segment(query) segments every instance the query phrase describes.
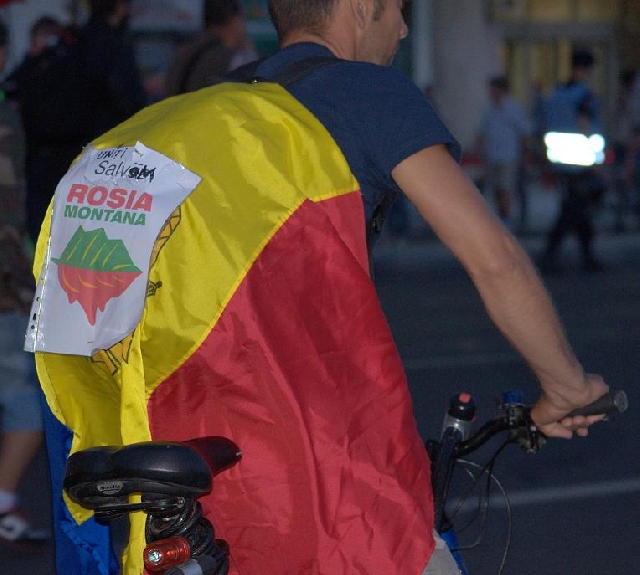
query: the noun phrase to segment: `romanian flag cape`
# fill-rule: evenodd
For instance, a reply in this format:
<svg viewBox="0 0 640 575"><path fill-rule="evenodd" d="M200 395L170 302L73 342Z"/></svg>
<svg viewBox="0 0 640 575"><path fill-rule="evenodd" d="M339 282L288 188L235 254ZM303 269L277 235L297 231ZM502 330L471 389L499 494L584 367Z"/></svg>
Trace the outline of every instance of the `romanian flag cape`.
<svg viewBox="0 0 640 575"><path fill-rule="evenodd" d="M106 529L94 523L89 513L63 498L60 485L64 462L70 452L96 445L122 445L145 440L184 440L199 436L222 435L234 441L243 451L241 462L215 479L212 493L201 501L219 536L230 543L233 573L244 575L288 575L421 574L433 549L429 462L415 423L403 368L369 274L362 201L358 185L335 142L312 114L277 84L223 84L154 104L93 142L95 149L142 144L172 159L203 179L171 216L154 243L143 315L134 331L117 344L90 357L37 352L38 373L51 411L48 429L54 487L58 573L80 575L115 573ZM143 514L134 514L122 572L128 575L142 574ZM35 269L38 273L45 258L51 220L49 215L38 244Z"/></svg>

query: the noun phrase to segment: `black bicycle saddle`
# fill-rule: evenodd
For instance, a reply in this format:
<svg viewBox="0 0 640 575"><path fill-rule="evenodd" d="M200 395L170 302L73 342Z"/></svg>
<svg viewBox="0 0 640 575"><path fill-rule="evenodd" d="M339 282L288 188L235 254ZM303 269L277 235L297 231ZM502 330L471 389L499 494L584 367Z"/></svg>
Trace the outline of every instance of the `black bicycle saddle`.
<svg viewBox="0 0 640 575"><path fill-rule="evenodd" d="M135 493L150 497L166 496L173 497L198 497L210 491L213 477L222 471L234 465L241 457L241 452L235 443L225 437L211 436L180 442L168 442L156 441L142 442L121 447L105 446L94 447L72 454L67 461L63 486L69 497L85 508L94 509L117 502L127 501L129 495Z"/></svg>

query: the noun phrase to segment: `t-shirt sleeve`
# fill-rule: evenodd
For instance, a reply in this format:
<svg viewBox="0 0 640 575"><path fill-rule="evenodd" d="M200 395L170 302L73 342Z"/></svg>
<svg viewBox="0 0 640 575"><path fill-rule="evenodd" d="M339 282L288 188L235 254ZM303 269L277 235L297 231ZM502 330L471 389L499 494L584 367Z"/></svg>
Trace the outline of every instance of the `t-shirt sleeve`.
<svg viewBox="0 0 640 575"><path fill-rule="evenodd" d="M356 107L348 112L359 118L360 134L368 157L366 162L369 167L369 176L378 188L394 189L400 191L391 174L395 167L412 155L426 148L441 144L446 145L456 161L460 161L461 151L459 144L444 124L420 89L404 74L391 68L372 65L364 66L354 66L354 72L351 76L351 90L360 90L359 98L348 98L349 105ZM364 91L363 86L370 87Z"/></svg>
<svg viewBox="0 0 640 575"><path fill-rule="evenodd" d="M459 161L461 153L459 144L441 120L427 99L416 85L403 74L393 69L376 67L375 72L380 78L374 83L376 90L370 94L368 98L363 98L359 112L364 120L362 124L368 127L369 133L365 132L364 136L368 141L368 148L377 158L377 165L382 166L389 173L402 161L423 149L434 145L445 144L455 159Z"/></svg>
<svg viewBox="0 0 640 575"><path fill-rule="evenodd" d="M392 68L359 62L342 61L338 65L322 67L291 86L290 90L326 127L342 150L362 189L367 217L387 190L401 191L392 177L392 172L397 165L420 150L439 144L446 144L456 160L460 159L460 146L438 116L421 90L404 74Z"/></svg>

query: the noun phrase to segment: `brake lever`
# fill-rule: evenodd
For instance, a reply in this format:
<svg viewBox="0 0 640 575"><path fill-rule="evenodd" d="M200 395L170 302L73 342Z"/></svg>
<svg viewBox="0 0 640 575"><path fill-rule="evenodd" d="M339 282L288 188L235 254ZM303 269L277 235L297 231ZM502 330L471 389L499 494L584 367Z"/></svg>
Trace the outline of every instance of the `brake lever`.
<svg viewBox="0 0 640 575"><path fill-rule="evenodd" d="M509 435L511 441L517 444L521 449L527 453L532 454L538 453L547 442L547 438L538 428L531 418L531 407L521 406L521 411L518 416L520 421L511 431Z"/></svg>
<svg viewBox="0 0 640 575"><path fill-rule="evenodd" d="M538 453L547 441L546 437L537 427L531 417L531 407L524 404L521 390L511 390L503 393L502 401L498 401L497 404L502 413L502 417L506 424L509 431L507 441L518 445L521 449L527 453Z"/></svg>

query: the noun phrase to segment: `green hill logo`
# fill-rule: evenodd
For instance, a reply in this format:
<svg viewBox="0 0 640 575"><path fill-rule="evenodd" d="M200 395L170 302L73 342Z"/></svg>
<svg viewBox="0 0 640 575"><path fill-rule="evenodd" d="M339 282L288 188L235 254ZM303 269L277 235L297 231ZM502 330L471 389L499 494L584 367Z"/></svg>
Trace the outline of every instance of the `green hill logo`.
<svg viewBox="0 0 640 575"><path fill-rule="evenodd" d="M130 285L142 272L134 264L122 240L110 240L102 228L92 231L85 231L80 225L59 257L51 259L58 265L58 278L61 286L66 293L70 304L79 302L85 313L90 324L95 326L98 310L103 311L108 301L123 294Z"/></svg>

